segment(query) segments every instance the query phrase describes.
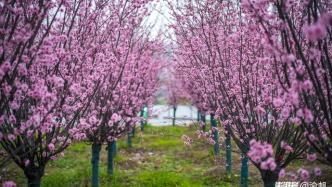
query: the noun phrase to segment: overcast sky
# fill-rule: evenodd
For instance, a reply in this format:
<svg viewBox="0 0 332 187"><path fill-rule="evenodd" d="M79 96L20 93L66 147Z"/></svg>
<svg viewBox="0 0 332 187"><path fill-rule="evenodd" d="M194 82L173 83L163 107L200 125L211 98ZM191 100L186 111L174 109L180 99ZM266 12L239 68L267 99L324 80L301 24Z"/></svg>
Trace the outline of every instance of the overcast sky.
<svg viewBox="0 0 332 187"><path fill-rule="evenodd" d="M170 24L170 11L167 5L168 4L163 1L159 1L159 2L152 3L155 5L150 7L152 11L152 12L149 18L148 19L147 23L151 24L156 23L155 27L152 30L152 36L155 37L157 36L159 31L161 30L163 32L167 32L169 33L167 26L168 25Z"/></svg>

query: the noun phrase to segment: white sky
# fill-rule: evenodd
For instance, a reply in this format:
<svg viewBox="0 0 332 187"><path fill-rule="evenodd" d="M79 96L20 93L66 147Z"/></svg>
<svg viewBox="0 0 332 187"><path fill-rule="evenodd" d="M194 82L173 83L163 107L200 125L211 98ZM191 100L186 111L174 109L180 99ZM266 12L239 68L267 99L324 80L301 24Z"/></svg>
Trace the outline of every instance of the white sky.
<svg viewBox="0 0 332 187"><path fill-rule="evenodd" d="M150 7L152 11L150 16L147 21L148 24L151 24L156 23L154 27L151 32L152 36L152 37L156 37L158 34L158 32L164 32L168 33L170 32L167 25L171 24L170 20L171 14L170 16L170 11L166 2L157 0L158 1L155 1L151 7Z"/></svg>

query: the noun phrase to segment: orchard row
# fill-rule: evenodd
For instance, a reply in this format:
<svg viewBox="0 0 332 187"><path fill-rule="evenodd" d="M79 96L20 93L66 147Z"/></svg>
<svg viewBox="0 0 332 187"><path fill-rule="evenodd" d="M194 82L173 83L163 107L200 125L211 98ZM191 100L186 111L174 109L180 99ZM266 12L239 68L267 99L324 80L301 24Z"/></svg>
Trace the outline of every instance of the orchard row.
<svg viewBox="0 0 332 187"><path fill-rule="evenodd" d="M23 170L28 180L28 186L39 186L45 167L50 160L54 160L64 155L63 151L69 146L73 140L89 142L92 146L93 186L98 186L98 173L99 153L103 144L109 144L108 149L125 132L133 128L135 124L141 120L139 114L144 107L153 104L154 94L158 87L158 73L163 66L163 42L151 39L148 25L143 27L143 22L149 14L148 6L150 2L142 0L121 0L117 1L105 0L69 0L47 1L40 0L22 1L5 0L0 3L0 128L1 160L0 167L4 166L10 158ZM11 186L12 182L7 182L3 186Z"/></svg>
<svg viewBox="0 0 332 187"><path fill-rule="evenodd" d="M212 118L220 122L221 126L217 128L217 122L212 122L212 128L210 132L197 131L198 138L203 138L214 145L214 151L218 152L220 140L217 134L225 134L227 147L231 138L260 172L265 186L275 186L275 182L280 178L285 176L286 167L293 161L305 155L309 161L319 161L332 167L332 11L332 2L328 0L305 0L301 1L281 0L245 0L241 1L225 0L221 1L199 0L190 0L175 4L169 1L169 5L172 11L172 16L175 21L171 26L175 33L174 53L176 64L175 72L178 79L182 81L180 87L185 88L190 97L193 104L197 106L203 115L210 114ZM319 167L311 171L299 169L299 180L308 181L310 173L320 174ZM192 139L184 135L185 144L190 146ZM229 151L226 155L228 167L230 163ZM199 123L204 127L204 122Z"/></svg>

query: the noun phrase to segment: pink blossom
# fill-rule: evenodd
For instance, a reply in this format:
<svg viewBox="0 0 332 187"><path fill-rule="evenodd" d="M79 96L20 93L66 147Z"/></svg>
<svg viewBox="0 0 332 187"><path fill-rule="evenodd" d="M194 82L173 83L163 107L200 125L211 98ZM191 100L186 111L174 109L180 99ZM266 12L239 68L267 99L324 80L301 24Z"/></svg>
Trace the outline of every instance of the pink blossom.
<svg viewBox="0 0 332 187"><path fill-rule="evenodd" d="M4 115L0 117L0 125L2 125L5 121L5 116Z"/></svg>
<svg viewBox="0 0 332 187"><path fill-rule="evenodd" d="M275 162L273 157L268 158L267 160L260 163L260 168L264 170L268 170L268 169L272 171L274 171L276 169L277 165Z"/></svg>
<svg viewBox="0 0 332 187"><path fill-rule="evenodd" d="M312 162L316 160L317 158L316 154L314 153L310 154L307 154L307 159Z"/></svg>
<svg viewBox="0 0 332 187"><path fill-rule="evenodd" d="M268 170L266 169L274 170L276 169L276 165L272 156L273 154L273 150L272 145L266 143L262 144L253 139L253 140L250 141L250 149L247 155L253 162L257 163L261 162L260 166L263 169ZM261 161L263 160L266 160L262 162Z"/></svg>
<svg viewBox="0 0 332 187"><path fill-rule="evenodd" d="M299 104L299 97L298 93L294 92L292 93L290 93L289 97L290 95L290 99L291 103L295 106L298 106Z"/></svg>
<svg viewBox="0 0 332 187"><path fill-rule="evenodd" d="M79 140L84 140L86 138L86 134L84 133L80 133L80 136L76 139Z"/></svg>
<svg viewBox="0 0 332 187"><path fill-rule="evenodd" d="M70 140L72 139L67 139L66 143L65 141L66 145L70 145L72 141Z"/></svg>
<svg viewBox="0 0 332 187"><path fill-rule="evenodd" d="M302 120L300 118L296 117L294 117L294 119L293 117L291 121L294 123L295 123L296 126L298 126L302 124Z"/></svg>
<svg viewBox="0 0 332 187"><path fill-rule="evenodd" d="M259 105L259 107L258 105L255 109L255 111L259 114L265 115L266 114L266 110L264 108Z"/></svg>
<svg viewBox="0 0 332 187"><path fill-rule="evenodd" d="M325 134L322 134L323 141L324 139L326 142L327 138L327 134L323 133Z"/></svg>
<svg viewBox="0 0 332 187"><path fill-rule="evenodd" d="M111 119L111 121L112 119L114 123L115 123L121 120L121 116L116 113L113 113Z"/></svg>
<svg viewBox="0 0 332 187"><path fill-rule="evenodd" d="M296 58L293 54L289 54L287 55L282 55L282 61L286 63L290 63L295 61L296 59Z"/></svg>
<svg viewBox="0 0 332 187"><path fill-rule="evenodd" d="M291 146L287 145L284 147L287 152L293 152L293 148Z"/></svg>
<svg viewBox="0 0 332 187"><path fill-rule="evenodd" d="M316 138L314 134L310 134L309 136L309 140L312 142L316 140Z"/></svg>
<svg viewBox="0 0 332 187"><path fill-rule="evenodd" d="M314 172L316 176L320 176L321 174L321 169L319 167L315 167L314 170Z"/></svg>
<svg viewBox="0 0 332 187"><path fill-rule="evenodd" d="M273 171L277 168L277 164L275 162L271 162L269 165L270 170Z"/></svg>
<svg viewBox="0 0 332 187"><path fill-rule="evenodd" d="M306 26L304 30L307 38L308 38L308 40L312 42L316 42L319 38L320 39L324 38L326 34L326 30L325 26L319 23L315 24L317 25L307 26Z"/></svg>
<svg viewBox="0 0 332 187"><path fill-rule="evenodd" d="M12 181L6 181L1 185L4 187L16 187L16 184Z"/></svg>
<svg viewBox="0 0 332 187"><path fill-rule="evenodd" d="M286 141L282 140L280 143L280 147L282 148L286 148L284 147L287 146L288 144Z"/></svg>
<svg viewBox="0 0 332 187"><path fill-rule="evenodd" d="M297 179L297 175L293 173L290 175L290 179L293 181L295 181Z"/></svg>
<svg viewBox="0 0 332 187"><path fill-rule="evenodd" d="M181 139L186 140L190 139L189 138L187 135L183 135L181 138Z"/></svg>
<svg viewBox="0 0 332 187"><path fill-rule="evenodd" d="M290 114L291 111L290 110L288 107L284 107L281 112L281 113L283 117L283 118L287 118Z"/></svg>
<svg viewBox="0 0 332 187"><path fill-rule="evenodd" d="M34 134L34 130L28 130L27 132L27 136L30 137Z"/></svg>
<svg viewBox="0 0 332 187"><path fill-rule="evenodd" d="M269 166L267 162L264 161L260 163L260 168L263 170L268 170L269 168Z"/></svg>
<svg viewBox="0 0 332 187"><path fill-rule="evenodd" d="M65 157L64 156L64 152L61 152L59 156L61 158Z"/></svg>
<svg viewBox="0 0 332 187"><path fill-rule="evenodd" d="M312 123L314 121L314 117L309 109L303 109L304 117L306 123Z"/></svg>
<svg viewBox="0 0 332 187"><path fill-rule="evenodd" d="M48 146L49 150L54 151L55 149L55 145L52 143L48 144Z"/></svg>
<svg viewBox="0 0 332 187"><path fill-rule="evenodd" d="M184 142L185 146L190 147L191 146L190 142Z"/></svg>
<svg viewBox="0 0 332 187"><path fill-rule="evenodd" d="M19 74L22 75L27 75L27 72L26 65L22 63L20 64L19 64L17 69Z"/></svg>
<svg viewBox="0 0 332 187"><path fill-rule="evenodd" d="M113 120L109 120L108 122L108 126L111 127L115 124L114 123Z"/></svg>
<svg viewBox="0 0 332 187"><path fill-rule="evenodd" d="M2 79L5 74L5 73L0 67L0 79Z"/></svg>
<svg viewBox="0 0 332 187"><path fill-rule="evenodd" d="M16 136L12 134L8 134L7 137L9 141L14 141L16 138Z"/></svg>
<svg viewBox="0 0 332 187"><path fill-rule="evenodd" d="M298 170L298 172L300 175L302 179L302 180L307 181L308 180L310 175L308 171L301 168Z"/></svg>
<svg viewBox="0 0 332 187"><path fill-rule="evenodd" d="M14 115L10 115L9 119L9 123L14 123L12 124L16 123L16 117Z"/></svg>
<svg viewBox="0 0 332 187"><path fill-rule="evenodd" d="M313 86L311 81L309 80L305 80L302 84L302 86L303 90L307 91L311 90Z"/></svg>
<svg viewBox="0 0 332 187"><path fill-rule="evenodd" d="M29 88L27 84L23 83L25 84L21 84L20 89L21 87L22 91L27 92L28 88Z"/></svg>
<svg viewBox="0 0 332 187"><path fill-rule="evenodd" d="M17 102L13 101L15 102L11 102L10 107L11 105L11 108L15 110L19 108L19 104L18 106Z"/></svg>
<svg viewBox="0 0 332 187"><path fill-rule="evenodd" d="M215 145L217 143L211 138L208 139L208 140L211 145Z"/></svg>
<svg viewBox="0 0 332 187"><path fill-rule="evenodd" d="M24 165L27 166L30 164L30 160L26 159L24 162Z"/></svg>
<svg viewBox="0 0 332 187"><path fill-rule="evenodd" d="M262 57L264 58L259 58L259 62L263 64L267 64L270 63L270 59L266 57Z"/></svg>
<svg viewBox="0 0 332 187"><path fill-rule="evenodd" d="M224 142L226 139L226 137L221 137L219 138L220 142Z"/></svg>
<svg viewBox="0 0 332 187"><path fill-rule="evenodd" d="M281 107L283 104L283 100L279 98L275 98L273 101L273 105L276 107Z"/></svg>
<svg viewBox="0 0 332 187"><path fill-rule="evenodd" d="M222 112L223 112L221 108L220 107L216 110L215 115L216 116L220 116L218 115L222 114Z"/></svg>
<svg viewBox="0 0 332 187"><path fill-rule="evenodd" d="M284 168L282 168L279 172L278 176L280 177L278 178L284 178L286 176L286 172Z"/></svg>
<svg viewBox="0 0 332 187"><path fill-rule="evenodd" d="M10 70L11 68L11 66L9 62L7 61L5 62L4 62L0 68L1 68L3 72L6 72Z"/></svg>

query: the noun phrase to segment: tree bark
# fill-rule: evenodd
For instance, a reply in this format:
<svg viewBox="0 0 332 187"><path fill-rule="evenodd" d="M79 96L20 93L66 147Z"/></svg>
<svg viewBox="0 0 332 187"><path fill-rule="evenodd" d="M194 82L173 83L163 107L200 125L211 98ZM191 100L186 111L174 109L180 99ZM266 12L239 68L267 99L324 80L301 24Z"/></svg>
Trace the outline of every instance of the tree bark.
<svg viewBox="0 0 332 187"><path fill-rule="evenodd" d="M226 167L226 171L227 173L231 173L232 167L232 159L231 144L231 140L230 135L226 135L226 163L227 163Z"/></svg>
<svg viewBox="0 0 332 187"><path fill-rule="evenodd" d="M175 122L176 114L177 107L173 107L173 120L172 125L175 126Z"/></svg>
<svg viewBox="0 0 332 187"><path fill-rule="evenodd" d="M201 120L204 124L202 127L202 131L205 132L206 130L206 116L205 115L201 113Z"/></svg>
<svg viewBox="0 0 332 187"><path fill-rule="evenodd" d="M241 169L241 187L248 187L248 173L249 175L248 169L249 171L248 164L248 157L244 154L242 154Z"/></svg>
<svg viewBox="0 0 332 187"><path fill-rule="evenodd" d="M127 143L128 147L132 147L132 130L130 130L127 135Z"/></svg>
<svg viewBox="0 0 332 187"><path fill-rule="evenodd" d="M28 178L28 187L40 187L41 179L41 177L32 177Z"/></svg>
<svg viewBox="0 0 332 187"><path fill-rule="evenodd" d="M218 154L220 153L219 149L218 136L218 131L213 131L213 140L215 141L214 148L214 154ZM215 119L214 118L214 114L211 114L211 128L216 127L217 127L217 123Z"/></svg>
<svg viewBox="0 0 332 187"><path fill-rule="evenodd" d="M41 185L41 179L44 174L44 166L37 167L33 166L27 168L25 168L24 171L26 178L27 176L28 182L28 187L40 187Z"/></svg>
<svg viewBox="0 0 332 187"><path fill-rule="evenodd" d="M136 125L134 125L131 131L131 137L133 137L134 139L135 135L135 129Z"/></svg>
<svg viewBox="0 0 332 187"><path fill-rule="evenodd" d="M264 187L274 187L275 185L278 180L278 176L279 170L275 169L277 170L272 171L268 170L260 170L262 179L264 182Z"/></svg>
<svg viewBox="0 0 332 187"><path fill-rule="evenodd" d="M197 117L197 121L198 123L201 119L201 114L200 110L198 110Z"/></svg>
<svg viewBox="0 0 332 187"><path fill-rule="evenodd" d="M108 142L108 166L107 170L109 175L112 175L114 172L114 166L113 162L114 163L113 159L115 155L115 153L114 153L116 149L116 142L114 141L112 142Z"/></svg>
<svg viewBox="0 0 332 187"><path fill-rule="evenodd" d="M99 144L92 144L92 157L91 161L92 165L92 187L98 187L99 183L99 178L98 180L99 174L99 161L100 157L101 145Z"/></svg>
<svg viewBox="0 0 332 187"><path fill-rule="evenodd" d="M141 121L140 131L143 132L144 128L144 120ZM144 117L144 111L142 108L141 113L141 117Z"/></svg>

